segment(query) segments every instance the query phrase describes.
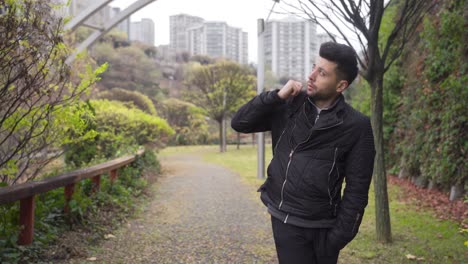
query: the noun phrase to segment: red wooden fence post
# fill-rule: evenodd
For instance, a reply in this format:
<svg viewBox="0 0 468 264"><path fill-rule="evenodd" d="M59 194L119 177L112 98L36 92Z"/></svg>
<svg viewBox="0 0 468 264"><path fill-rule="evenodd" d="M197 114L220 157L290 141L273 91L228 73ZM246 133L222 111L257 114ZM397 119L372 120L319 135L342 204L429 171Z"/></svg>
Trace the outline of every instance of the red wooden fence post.
<svg viewBox="0 0 468 264"><path fill-rule="evenodd" d="M92 188L92 192L96 192L99 191L100 187L100 175L99 175L92 177L92 181L93 185Z"/></svg>
<svg viewBox="0 0 468 264"><path fill-rule="evenodd" d="M20 223L21 229L18 240L18 245L28 245L32 243L34 230L34 210L35 206L34 201L34 196L31 196L20 200L20 217L19 221Z"/></svg>
<svg viewBox="0 0 468 264"><path fill-rule="evenodd" d="M117 169L113 170L111 170L110 173L110 178L112 185L114 182L117 177Z"/></svg>
<svg viewBox="0 0 468 264"><path fill-rule="evenodd" d="M73 183L69 185L67 185L65 186L64 191L65 200L64 211L65 214L69 214L70 210L70 208L69 203L72 198L74 191L75 184Z"/></svg>

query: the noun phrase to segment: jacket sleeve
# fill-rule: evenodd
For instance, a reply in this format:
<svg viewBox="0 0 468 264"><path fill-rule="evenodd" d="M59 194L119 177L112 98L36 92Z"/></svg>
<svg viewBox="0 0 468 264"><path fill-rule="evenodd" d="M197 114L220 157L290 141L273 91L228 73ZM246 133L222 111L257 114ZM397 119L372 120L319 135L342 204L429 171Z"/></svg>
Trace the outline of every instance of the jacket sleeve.
<svg viewBox="0 0 468 264"><path fill-rule="evenodd" d="M271 121L278 107L285 104L287 102L278 96L278 89L277 90L264 92L256 96L238 110L234 116L231 121L231 126L234 130L238 132L247 133L262 132L271 130Z"/></svg>
<svg viewBox="0 0 468 264"><path fill-rule="evenodd" d="M365 123L361 121L362 127L361 132L358 140L345 158L345 176L346 184L342 200L337 213L337 217L335 226L329 230L327 237L327 244L335 250L340 250L356 236L363 217L364 209L367 205L368 201L368 193L373 171L374 163L375 151L373 135L370 121L367 117Z"/></svg>

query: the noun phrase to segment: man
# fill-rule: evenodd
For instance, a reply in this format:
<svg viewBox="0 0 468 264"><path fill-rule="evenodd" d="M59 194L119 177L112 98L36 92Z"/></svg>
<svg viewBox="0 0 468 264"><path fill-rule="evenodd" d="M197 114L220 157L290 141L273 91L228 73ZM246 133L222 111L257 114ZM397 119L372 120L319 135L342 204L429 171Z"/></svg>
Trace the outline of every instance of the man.
<svg viewBox="0 0 468 264"><path fill-rule="evenodd" d="M342 93L353 81L357 75L358 70L355 50L348 46L331 42L321 44L318 60L309 75L306 92L302 91L302 83L291 80L279 90L265 92L257 96L240 108L232 120L232 126L235 131L246 133L272 131L273 157L267 169L268 178L260 188L262 202L266 205L271 216L273 234L280 263L313 263L324 264L337 262L339 251L354 238L357 233L368 199L368 192L372 175L375 152L372 131L369 118L358 112L346 103ZM343 195L341 190L344 179L346 183Z"/></svg>

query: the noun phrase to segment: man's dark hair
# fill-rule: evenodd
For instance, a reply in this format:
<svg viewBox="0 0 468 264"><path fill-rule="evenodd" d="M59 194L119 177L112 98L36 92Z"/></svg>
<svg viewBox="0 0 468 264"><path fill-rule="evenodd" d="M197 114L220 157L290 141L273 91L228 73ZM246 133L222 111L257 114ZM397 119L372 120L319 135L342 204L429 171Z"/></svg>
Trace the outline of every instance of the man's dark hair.
<svg viewBox="0 0 468 264"><path fill-rule="evenodd" d="M358 72L356 53L354 49L346 45L333 42L324 42L320 47L319 53L320 57L324 58L337 64L336 72L339 79L348 81L348 86L352 83L356 77Z"/></svg>

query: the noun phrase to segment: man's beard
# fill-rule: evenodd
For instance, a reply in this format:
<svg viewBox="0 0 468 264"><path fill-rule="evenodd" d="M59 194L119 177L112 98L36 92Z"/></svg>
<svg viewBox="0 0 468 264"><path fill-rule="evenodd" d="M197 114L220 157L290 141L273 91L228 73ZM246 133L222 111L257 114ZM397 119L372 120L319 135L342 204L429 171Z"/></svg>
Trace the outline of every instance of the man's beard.
<svg viewBox="0 0 468 264"><path fill-rule="evenodd" d="M325 101L333 99L337 96L337 94L332 92L328 93L321 93L315 92L311 95L308 96L314 101Z"/></svg>

